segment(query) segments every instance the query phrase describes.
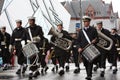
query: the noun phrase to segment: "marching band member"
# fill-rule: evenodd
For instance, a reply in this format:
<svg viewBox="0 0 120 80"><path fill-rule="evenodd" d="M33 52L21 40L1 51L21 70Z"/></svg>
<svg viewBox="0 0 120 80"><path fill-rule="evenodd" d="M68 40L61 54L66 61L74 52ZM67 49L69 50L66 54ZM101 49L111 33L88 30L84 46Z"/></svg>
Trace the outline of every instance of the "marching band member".
<svg viewBox="0 0 120 80"><path fill-rule="evenodd" d="M27 27L27 30L29 34L28 33L27 41L28 43L31 42L31 36L33 40L34 45L35 44L39 51L40 51L41 46L42 48L42 43L44 39L44 38L43 34L44 36L42 29L39 25L36 25L35 21L35 17L29 17L28 19L29 27ZM35 78L36 77L40 75L39 70L38 71L39 65L37 64L37 60L35 63L35 61L37 57L36 55L34 56L33 56L29 58L30 60L30 64L34 64L32 65L31 65L29 69L30 69L29 79ZM37 56L38 54L38 61L40 61L40 55L42 54L38 53ZM30 33L29 31L30 29Z"/></svg>
<svg viewBox="0 0 120 80"><path fill-rule="evenodd" d="M117 70L117 58L118 56L117 45L119 45L119 42L117 41L120 41L120 37L117 33L117 31L114 27L111 31L111 35L113 40L113 45L110 51L111 56L110 57L112 65L113 73L114 74L116 74Z"/></svg>
<svg viewBox="0 0 120 80"><path fill-rule="evenodd" d="M101 71L100 76L103 77L104 77L106 65L106 59L109 54L109 51L101 48L99 46L98 49L101 53L99 61L99 66ZM100 31L107 36L111 38L110 32L106 29L103 28L103 24L100 20L98 23L97 21L97 27L96 27L98 31Z"/></svg>
<svg viewBox="0 0 120 80"><path fill-rule="evenodd" d="M2 51L2 56L3 60L4 68L3 70L7 70L10 66L10 62L11 64L10 59L11 55L9 51L10 39L11 38L10 34L6 32L6 27L4 26L2 26L1 30L2 36L3 34L2 39L1 45Z"/></svg>
<svg viewBox="0 0 120 80"><path fill-rule="evenodd" d="M90 24L91 18L87 16L83 16L84 28L83 28L86 33L87 34L89 38L91 43L93 44L96 43L98 35L96 29L90 26ZM87 39L86 39L82 30L80 30L77 40L78 46L78 52L81 53L82 53L84 47L88 45L89 44ZM89 62L83 55L82 58L86 71L87 75L86 79L89 80L91 80L92 76L92 74L93 62Z"/></svg>
<svg viewBox="0 0 120 80"><path fill-rule="evenodd" d="M77 38L77 33L76 33L72 35L73 40L74 39L72 47L73 55L75 66L76 67L74 71L74 73L79 73L80 72L79 59L78 57L80 57L77 49L77 40L76 42Z"/></svg>
<svg viewBox="0 0 120 80"><path fill-rule="evenodd" d="M43 42L40 43L42 43L42 47L40 49L40 54L39 59L40 57L39 62L40 64L41 62L41 69L42 67L41 71L42 76L43 75L47 72L48 68L48 67L45 60L47 53L47 52L50 48L50 46L48 41L49 40L45 38L44 37Z"/></svg>
<svg viewBox="0 0 120 80"><path fill-rule="evenodd" d="M60 48L56 46L55 45L54 51L55 49L55 55L58 61L59 65L59 72L58 72L61 77L64 73L64 69L66 60L68 59L68 55L69 53L67 51ZM71 39L71 38L67 31L63 30L63 24L61 23L57 25L57 31L61 34L63 34L62 38L66 38ZM53 41L54 42L56 38L57 37L53 35L51 39L51 41ZM67 64L67 70L69 68L69 64Z"/></svg>
<svg viewBox="0 0 120 80"><path fill-rule="evenodd" d="M20 68L17 70L16 74L20 74L22 73L20 72L25 73L27 67L26 62L27 62L26 58L23 53L22 50L22 48L23 44L21 43L25 43L27 39L27 33L26 29L22 27L22 20L16 20L16 23L17 27L13 30L11 40L11 47L10 45L9 49L13 48L16 52L16 54L18 61L17 59L19 66L20 64Z"/></svg>
<svg viewBox="0 0 120 80"><path fill-rule="evenodd" d="M50 70L55 73L56 72L58 71L57 58L55 55L55 52L54 47L56 47L52 44L50 44L51 47L49 57L48 55L48 59L51 59L52 61L53 66L54 65L52 69Z"/></svg>

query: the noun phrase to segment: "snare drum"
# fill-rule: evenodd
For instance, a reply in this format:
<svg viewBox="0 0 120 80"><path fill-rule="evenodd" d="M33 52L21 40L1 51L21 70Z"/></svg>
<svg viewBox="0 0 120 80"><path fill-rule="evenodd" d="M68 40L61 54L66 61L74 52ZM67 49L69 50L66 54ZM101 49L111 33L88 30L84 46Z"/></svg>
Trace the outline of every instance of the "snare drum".
<svg viewBox="0 0 120 80"><path fill-rule="evenodd" d="M86 47L82 53L82 54L86 59L87 60L90 62L91 62L100 55L100 53L96 47L92 44L91 44L87 46Z"/></svg>
<svg viewBox="0 0 120 80"><path fill-rule="evenodd" d="M24 56L30 58L32 56L37 54L38 52L39 54L39 51L35 44L31 42L32 43L29 43L22 48L23 50L23 52Z"/></svg>

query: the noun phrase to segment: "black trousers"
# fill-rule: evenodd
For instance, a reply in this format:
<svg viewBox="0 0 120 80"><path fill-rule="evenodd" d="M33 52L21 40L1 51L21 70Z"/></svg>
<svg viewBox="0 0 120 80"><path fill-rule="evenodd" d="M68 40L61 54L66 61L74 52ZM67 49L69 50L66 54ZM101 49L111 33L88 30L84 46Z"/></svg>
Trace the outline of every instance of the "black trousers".
<svg viewBox="0 0 120 80"><path fill-rule="evenodd" d="M58 56L57 59L59 64L59 68L60 67L64 68L65 62L65 56Z"/></svg>
<svg viewBox="0 0 120 80"><path fill-rule="evenodd" d="M79 67L79 61L78 58L79 60L78 56L79 58L79 54L77 50L78 49L73 49L73 55L75 66L75 67Z"/></svg>
<svg viewBox="0 0 120 80"><path fill-rule="evenodd" d="M101 53L100 58L100 63L99 61L100 65L100 68L104 68L105 70L106 66L106 60L108 53Z"/></svg>
<svg viewBox="0 0 120 80"><path fill-rule="evenodd" d="M117 68L117 59L118 53L116 52L117 53L113 53L113 59L112 66L116 66Z"/></svg>
<svg viewBox="0 0 120 80"><path fill-rule="evenodd" d="M83 62L86 70L87 76L92 77L92 73L93 63L92 61L91 63L84 58L84 56L82 56Z"/></svg>
<svg viewBox="0 0 120 80"><path fill-rule="evenodd" d="M45 59L46 55L41 55L43 54L38 53L38 59L37 57L38 61L38 62L35 61L36 57L36 55L31 57L32 58L28 58L30 59L30 64L33 64L30 68L30 70L34 72L35 71L39 68L39 64L38 66L37 63L41 63L40 64L43 69L46 65ZM34 64L33 63L34 61Z"/></svg>
<svg viewBox="0 0 120 80"><path fill-rule="evenodd" d="M110 52L99 47L96 48L101 52L99 53L101 53L99 57L97 59L96 64L99 63L99 67L102 68L104 68L105 70L106 66L106 60L109 53Z"/></svg>
<svg viewBox="0 0 120 80"><path fill-rule="evenodd" d="M69 60L71 55L68 51L65 56L66 57L65 60L66 63L70 63L70 61Z"/></svg>
<svg viewBox="0 0 120 80"><path fill-rule="evenodd" d="M117 68L117 62L118 52L116 48L114 46L110 51L108 58L108 61L113 65L111 66L116 66Z"/></svg>
<svg viewBox="0 0 120 80"><path fill-rule="evenodd" d="M11 62L10 61L11 55L8 48L5 48L5 46L2 46L1 50L2 49L1 55L2 53L3 63L4 64L10 64Z"/></svg>
<svg viewBox="0 0 120 80"><path fill-rule="evenodd" d="M55 56L51 58L53 64L56 65L57 65L57 58Z"/></svg>
<svg viewBox="0 0 120 80"><path fill-rule="evenodd" d="M20 65L27 64L27 59L24 55L21 48L16 48L16 54L18 61L19 66Z"/></svg>
<svg viewBox="0 0 120 80"><path fill-rule="evenodd" d="M41 55L39 55L39 59L38 63L40 63L42 68L44 68L46 66L46 62L45 61L46 55L39 54Z"/></svg>
<svg viewBox="0 0 120 80"><path fill-rule="evenodd" d="M37 65L37 61L35 61L36 57L37 59L39 58L35 55L29 58L30 59L30 63L31 65L29 69L34 72L35 71L37 70L39 66Z"/></svg>
<svg viewBox="0 0 120 80"><path fill-rule="evenodd" d="M65 51L61 52L63 51L56 53L55 54L55 55L58 61L59 65L59 67L63 67L64 69L65 62L69 63L70 53Z"/></svg>

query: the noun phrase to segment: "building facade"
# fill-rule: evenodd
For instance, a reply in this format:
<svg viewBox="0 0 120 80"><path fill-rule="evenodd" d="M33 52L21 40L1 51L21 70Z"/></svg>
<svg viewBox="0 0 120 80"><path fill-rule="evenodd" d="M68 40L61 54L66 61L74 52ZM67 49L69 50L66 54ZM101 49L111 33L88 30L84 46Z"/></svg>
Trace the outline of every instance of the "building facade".
<svg viewBox="0 0 120 80"><path fill-rule="evenodd" d="M118 23L118 13L114 13L113 10L112 1L110 4L103 2L105 1L99 0L81 0L81 3L80 0L73 0L71 1L66 1L64 4L64 6L69 13L70 13L71 17L69 32L72 33L76 32L76 27L79 27L80 23L81 25L80 19L80 15L82 12L82 16L87 15L91 17L92 18L91 25L94 25L95 26L97 21L103 21L103 24L104 28L109 29L109 30L114 27L118 28L117 29L119 28ZM80 7L80 3L81 5L81 10Z"/></svg>

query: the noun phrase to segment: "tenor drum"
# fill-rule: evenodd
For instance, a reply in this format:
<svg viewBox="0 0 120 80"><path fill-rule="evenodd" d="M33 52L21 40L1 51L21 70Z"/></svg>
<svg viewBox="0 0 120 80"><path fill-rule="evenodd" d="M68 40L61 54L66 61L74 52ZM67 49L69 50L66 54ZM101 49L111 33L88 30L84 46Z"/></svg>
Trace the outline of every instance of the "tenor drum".
<svg viewBox="0 0 120 80"><path fill-rule="evenodd" d="M33 43L29 43L23 47L23 52L24 56L29 58L34 55L38 53L39 53L39 51L35 44Z"/></svg>
<svg viewBox="0 0 120 80"><path fill-rule="evenodd" d="M90 62L91 62L100 55L100 53L96 47L92 44L91 44L87 46L86 47L82 53L82 54L86 59L87 60Z"/></svg>

